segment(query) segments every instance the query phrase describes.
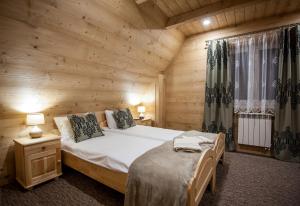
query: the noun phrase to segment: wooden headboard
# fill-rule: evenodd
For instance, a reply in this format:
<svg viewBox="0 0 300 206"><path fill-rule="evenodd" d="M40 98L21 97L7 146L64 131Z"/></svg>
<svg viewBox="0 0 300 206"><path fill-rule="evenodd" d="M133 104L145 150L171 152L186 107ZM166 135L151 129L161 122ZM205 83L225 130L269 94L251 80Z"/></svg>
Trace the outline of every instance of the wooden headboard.
<svg viewBox="0 0 300 206"><path fill-rule="evenodd" d="M108 127L106 118L105 113L104 111L96 111L98 112L94 112L100 125L100 127Z"/></svg>

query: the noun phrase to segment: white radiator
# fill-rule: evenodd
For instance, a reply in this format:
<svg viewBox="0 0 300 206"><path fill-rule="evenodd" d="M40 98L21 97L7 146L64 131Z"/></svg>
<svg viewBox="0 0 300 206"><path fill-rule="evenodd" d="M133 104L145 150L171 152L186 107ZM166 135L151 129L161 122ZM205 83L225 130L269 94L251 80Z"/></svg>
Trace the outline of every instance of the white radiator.
<svg viewBox="0 0 300 206"><path fill-rule="evenodd" d="M239 144L256 146L262 147L266 147L270 148L271 146L271 141L272 119L272 115L268 114L252 113L241 113L239 114L238 123L238 142Z"/></svg>

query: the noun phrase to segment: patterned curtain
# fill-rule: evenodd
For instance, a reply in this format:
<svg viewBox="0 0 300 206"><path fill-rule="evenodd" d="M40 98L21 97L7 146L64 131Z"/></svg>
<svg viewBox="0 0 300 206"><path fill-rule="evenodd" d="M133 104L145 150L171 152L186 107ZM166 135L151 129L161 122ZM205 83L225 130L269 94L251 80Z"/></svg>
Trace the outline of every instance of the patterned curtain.
<svg viewBox="0 0 300 206"><path fill-rule="evenodd" d="M229 66L229 60L228 43L225 39L220 41L210 41L208 46L207 55L206 87L205 96L205 106L203 126L203 130L214 133L221 132L226 133L226 149L232 152L235 148L235 146L232 133L233 133L232 127L233 123L233 90L231 70Z"/></svg>
<svg viewBox="0 0 300 206"><path fill-rule="evenodd" d="M300 90L300 57L299 53L300 49L300 26L290 28L286 28L281 31L280 41L279 66L276 93L275 120L274 152L275 157L282 160L300 162Z"/></svg>

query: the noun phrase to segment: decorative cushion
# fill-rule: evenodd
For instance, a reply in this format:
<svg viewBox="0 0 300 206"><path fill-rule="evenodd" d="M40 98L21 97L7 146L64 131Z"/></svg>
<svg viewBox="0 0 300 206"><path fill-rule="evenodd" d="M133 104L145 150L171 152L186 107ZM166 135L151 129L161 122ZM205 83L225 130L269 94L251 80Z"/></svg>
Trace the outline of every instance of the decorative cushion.
<svg viewBox="0 0 300 206"><path fill-rule="evenodd" d="M116 124L116 121L113 116L114 111L112 110L105 110L105 113L108 126L110 129L116 129L118 128Z"/></svg>
<svg viewBox="0 0 300 206"><path fill-rule="evenodd" d="M68 115L68 118L71 124L73 132L74 132L74 138L75 142L79 142L95 137L104 136L104 135L101 128L98 123L97 119L94 113L88 113L84 115Z"/></svg>
<svg viewBox="0 0 300 206"><path fill-rule="evenodd" d="M125 109L114 110L113 116L116 122L117 127L121 129L126 129L130 127L132 127L136 125L134 121L131 113L129 109L127 108Z"/></svg>

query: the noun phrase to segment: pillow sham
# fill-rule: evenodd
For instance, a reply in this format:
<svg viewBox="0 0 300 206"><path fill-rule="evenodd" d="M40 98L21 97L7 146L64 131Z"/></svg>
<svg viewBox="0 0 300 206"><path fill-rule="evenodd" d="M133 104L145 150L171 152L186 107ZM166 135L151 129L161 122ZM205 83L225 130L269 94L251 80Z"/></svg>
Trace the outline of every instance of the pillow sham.
<svg viewBox="0 0 300 206"><path fill-rule="evenodd" d="M115 120L113 116L114 111L112 110L105 110L105 114L107 122L108 127L111 129L116 129L118 128Z"/></svg>
<svg viewBox="0 0 300 206"><path fill-rule="evenodd" d="M101 128L98 123L97 119L94 113L88 113L84 115L69 115L67 116L71 124L74 135L74 139L76 143L79 142L95 137L104 136L104 135Z"/></svg>
<svg viewBox="0 0 300 206"><path fill-rule="evenodd" d="M74 139L74 134L72 128L72 127L69 120L68 120L67 116L62 116L64 117L54 117L54 120L56 124L61 136L61 140L72 139Z"/></svg>
<svg viewBox="0 0 300 206"><path fill-rule="evenodd" d="M114 118L116 122L117 127L121 129L126 129L130 127L132 127L136 125L134 120L133 119L132 115L129 109L127 108L125 109L114 110L113 115Z"/></svg>

